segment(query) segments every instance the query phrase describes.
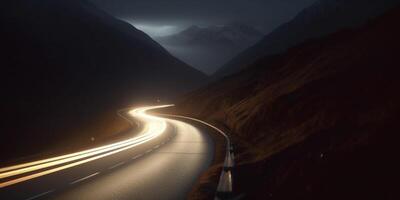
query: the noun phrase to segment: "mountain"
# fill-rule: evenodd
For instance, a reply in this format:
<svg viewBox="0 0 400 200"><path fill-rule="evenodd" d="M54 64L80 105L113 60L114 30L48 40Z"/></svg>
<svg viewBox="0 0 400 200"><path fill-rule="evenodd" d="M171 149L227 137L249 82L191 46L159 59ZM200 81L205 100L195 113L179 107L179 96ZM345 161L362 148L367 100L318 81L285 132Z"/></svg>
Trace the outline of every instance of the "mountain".
<svg viewBox="0 0 400 200"><path fill-rule="evenodd" d="M241 51L256 43L260 39L262 38L263 34L257 30L249 26L238 23L232 23L232 24L220 26L212 26L204 27L192 26L178 33L173 35L155 38L160 43L170 52L177 57L197 68L209 74L213 73L216 69Z"/></svg>
<svg viewBox="0 0 400 200"><path fill-rule="evenodd" d="M302 11L292 20L282 25L272 32L267 35L259 42L253 46L245 50L225 64L214 74L216 79L237 72L256 61L259 58L284 52L287 49L308 39L317 38L334 32L340 29L353 27L362 25L371 19L383 13L387 10L395 5L399 4L399 0L373 0L369 1L359 0L320 0Z"/></svg>
<svg viewBox="0 0 400 200"><path fill-rule="evenodd" d="M87 141L94 135L108 131L112 128L113 120L117 121L116 110L140 101L150 103L159 98L162 100L197 87L203 82L206 76L170 55L165 49L145 34L128 24L112 17L84 0L15 0L1 3L0 22L2 28L0 33L1 65L0 83L2 92L1 105L2 118L1 123L2 140L1 145L1 153L16 156L39 151L58 141L63 141L74 137ZM108 122L104 119L113 119Z"/></svg>
<svg viewBox="0 0 400 200"><path fill-rule="evenodd" d="M279 55L263 57L239 73L224 78L204 88L187 95L177 106L180 113L205 120L225 130L231 135L236 150L237 166L234 170L233 176L235 193L249 199L399 199L399 194L396 187L398 169L395 164L398 150L397 134L400 121L400 83L399 74L400 30L397 25L400 18L400 6L383 16L356 29L341 31L320 39L315 39L294 47ZM214 173L214 180L218 180L218 173Z"/></svg>

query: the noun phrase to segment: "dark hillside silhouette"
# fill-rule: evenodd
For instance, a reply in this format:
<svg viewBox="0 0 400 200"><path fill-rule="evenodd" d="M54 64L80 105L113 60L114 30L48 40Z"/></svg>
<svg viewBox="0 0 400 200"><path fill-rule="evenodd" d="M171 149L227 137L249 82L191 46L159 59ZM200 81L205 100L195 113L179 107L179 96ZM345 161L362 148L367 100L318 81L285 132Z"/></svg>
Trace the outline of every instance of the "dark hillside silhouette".
<svg viewBox="0 0 400 200"><path fill-rule="evenodd" d="M86 138L103 131L108 125L99 123L98 128L85 129L84 127L91 127L95 121L107 115L115 115L116 109L141 101L155 102L157 98L165 99L198 86L205 79L205 75L173 57L157 43L145 34L132 26L108 15L85 0L16 0L2 3L0 15L1 71L0 80L2 96L1 101L1 152L15 156L24 154L23 149L15 147L28 144L35 152L65 138L72 138L69 134L88 134L81 137Z"/></svg>

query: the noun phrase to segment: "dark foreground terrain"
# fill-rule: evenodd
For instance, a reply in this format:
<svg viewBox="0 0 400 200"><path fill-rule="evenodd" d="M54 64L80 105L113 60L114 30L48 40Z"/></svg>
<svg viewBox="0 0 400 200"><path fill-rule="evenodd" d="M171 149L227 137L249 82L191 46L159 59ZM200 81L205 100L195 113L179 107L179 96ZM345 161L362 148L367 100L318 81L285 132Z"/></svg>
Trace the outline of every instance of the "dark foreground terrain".
<svg viewBox="0 0 400 200"><path fill-rule="evenodd" d="M397 25L400 19L400 9L396 8L361 28L353 30L343 30L326 38L310 40L289 50L281 55L265 57L260 59L248 68L232 76L227 77L189 95L180 104L180 112L207 120L229 131L236 144L238 165L234 172L234 190L248 199L398 199L397 182L398 169L395 165L398 155L397 140L400 111L399 75L400 29ZM218 180L218 174L214 173L210 179Z"/></svg>
<svg viewBox="0 0 400 200"><path fill-rule="evenodd" d="M37 1L17 0L3 2L0 11L0 51L0 64L1 68L0 77L1 96L0 105L1 118L0 127L1 136L0 145L0 161L32 154L62 146L68 149L74 149L73 145L85 147L94 142L90 139L95 136L95 143L101 137L124 130L128 125L116 115L116 110L138 102L156 103L159 98L163 100L197 86L204 81L205 75L173 57L164 49L147 35L128 24L110 16L85 0L45 0Z"/></svg>

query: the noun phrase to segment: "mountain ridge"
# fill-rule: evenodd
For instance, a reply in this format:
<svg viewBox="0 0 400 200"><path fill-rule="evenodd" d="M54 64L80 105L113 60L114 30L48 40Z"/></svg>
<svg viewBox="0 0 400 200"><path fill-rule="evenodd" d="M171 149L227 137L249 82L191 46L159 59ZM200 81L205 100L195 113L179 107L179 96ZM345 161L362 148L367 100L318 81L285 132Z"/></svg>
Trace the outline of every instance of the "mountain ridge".
<svg viewBox="0 0 400 200"><path fill-rule="evenodd" d="M353 0L348 1L338 0L320 0L302 11L290 21L283 24L273 31L265 36L261 41L240 53L221 67L213 76L216 79L238 72L262 57L281 53L294 45L302 43L308 39L317 38L334 32L340 29L353 27L362 25L371 19L383 13L387 10L400 3L395 0L387 0L381 1L375 0L371 1Z"/></svg>
<svg viewBox="0 0 400 200"><path fill-rule="evenodd" d="M194 25L176 34L172 35L153 38L174 55L193 66L209 74L216 70L218 66L230 59L242 50L257 42L263 35L261 32L250 26L236 23L218 26L214 25L213 26L201 27Z"/></svg>

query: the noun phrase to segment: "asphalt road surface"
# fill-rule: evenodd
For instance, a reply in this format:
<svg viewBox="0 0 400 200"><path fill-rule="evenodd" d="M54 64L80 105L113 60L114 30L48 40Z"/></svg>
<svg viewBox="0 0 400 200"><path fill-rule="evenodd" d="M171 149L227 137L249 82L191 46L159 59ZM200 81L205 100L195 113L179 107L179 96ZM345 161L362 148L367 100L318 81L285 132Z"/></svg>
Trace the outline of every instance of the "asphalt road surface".
<svg viewBox="0 0 400 200"><path fill-rule="evenodd" d="M21 164L0 169L0 200L62 199L73 200L116 200L133 199L137 200L144 199L184 199L193 186L200 174L206 170L211 163L214 155L214 143L208 135L192 125L182 121L149 115L145 111L161 107L143 107L129 112L131 116L140 120L143 127L141 132L131 139L83 151L28 163Z"/></svg>

